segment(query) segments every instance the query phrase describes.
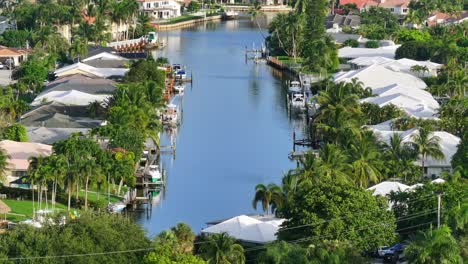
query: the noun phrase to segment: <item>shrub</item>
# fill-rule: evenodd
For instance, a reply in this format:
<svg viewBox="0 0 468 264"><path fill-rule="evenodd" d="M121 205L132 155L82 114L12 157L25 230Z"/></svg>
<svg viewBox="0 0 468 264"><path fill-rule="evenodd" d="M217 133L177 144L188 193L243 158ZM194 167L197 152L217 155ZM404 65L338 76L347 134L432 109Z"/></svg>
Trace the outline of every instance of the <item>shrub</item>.
<svg viewBox="0 0 468 264"><path fill-rule="evenodd" d="M343 46L356 47L360 46L359 45L359 42L357 40L353 39L348 39L343 42Z"/></svg>
<svg viewBox="0 0 468 264"><path fill-rule="evenodd" d="M366 48L378 48L379 46L379 45L378 41L374 40L369 40L371 41L367 41L365 45Z"/></svg>

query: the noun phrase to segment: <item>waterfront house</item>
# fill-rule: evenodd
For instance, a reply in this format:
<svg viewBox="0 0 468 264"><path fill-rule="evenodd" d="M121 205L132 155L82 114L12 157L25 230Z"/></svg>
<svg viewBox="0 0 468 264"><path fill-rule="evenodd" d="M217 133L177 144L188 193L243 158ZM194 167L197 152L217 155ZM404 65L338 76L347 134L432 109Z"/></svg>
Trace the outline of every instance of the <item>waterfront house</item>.
<svg viewBox="0 0 468 264"><path fill-rule="evenodd" d="M357 15L351 14L347 15L333 14L335 15L331 15L326 18L326 25L327 31L330 29L339 29L338 33L339 31L340 33L343 26L347 26L353 28L358 28L360 25L361 21L361 17Z"/></svg>
<svg viewBox="0 0 468 264"><path fill-rule="evenodd" d="M96 54L83 59L81 62L90 66L92 66L96 68L128 68L129 64L130 64L130 60L116 54L107 52L102 52L97 54Z"/></svg>
<svg viewBox="0 0 468 264"><path fill-rule="evenodd" d="M430 26L429 27L442 24L458 24L468 20L468 10L465 10L458 14L450 14L444 13L437 11L432 13L426 20L426 26Z"/></svg>
<svg viewBox="0 0 468 264"><path fill-rule="evenodd" d="M242 243L247 244L265 244L276 240L276 234L279 230L279 226L283 223L285 219L280 219L273 216L253 216L242 215L222 221L211 223L212 225L206 228L202 229L201 233L204 235L216 233L226 233L233 237Z"/></svg>
<svg viewBox="0 0 468 264"><path fill-rule="evenodd" d="M157 20L162 19L166 19L173 18L177 17L181 15L181 7L182 5L178 2L174 0L139 0L139 6L140 13L145 14L152 18Z"/></svg>
<svg viewBox="0 0 468 264"><path fill-rule="evenodd" d="M428 61L418 61L410 59L404 58L396 60L384 57L359 57L352 60L348 61L352 69L358 69L366 67L372 65L380 65L397 72L402 72L406 73L411 74L417 77L433 77L437 76L438 72L444 65ZM426 68L423 70L415 70L414 66L418 66Z"/></svg>
<svg viewBox="0 0 468 264"><path fill-rule="evenodd" d="M340 72L334 75L334 82L350 82L354 79L357 79L363 83L365 87L369 87L372 89L387 87L396 83L401 86L415 88L420 89L424 89L427 87L426 83L419 78L410 74L402 72L394 71L383 66L379 65L372 65L367 67L356 70L352 70L347 72Z"/></svg>
<svg viewBox="0 0 468 264"><path fill-rule="evenodd" d="M441 150L444 155L444 159L440 160L435 159L430 156L427 157L424 162L424 176L434 178L440 177L443 171L449 172L453 171L452 170L451 161L453 156L456 152L459 144L460 144L460 138L447 132L443 131L436 131L431 133L431 136L436 136L440 138L439 144ZM412 129L405 131L382 130L382 127L376 126L366 126L373 131L380 140L389 144L392 134L398 134L402 138L402 142L407 143L411 143L413 136L419 133L418 129ZM420 156L415 164L422 167L422 161Z"/></svg>
<svg viewBox="0 0 468 264"><path fill-rule="evenodd" d="M353 59L361 57L384 57L392 59L394 59L396 51L401 45L391 45L389 46L384 46L377 48L361 48L345 47L341 48L338 50L338 54L339 58L346 59Z"/></svg>
<svg viewBox="0 0 468 264"><path fill-rule="evenodd" d="M373 89L372 91L375 96L366 98L360 100L361 103L365 102L375 104L381 107L390 104L392 104L398 107L404 111L411 117L427 119L431 119L435 118L439 104L432 96L430 93L424 90L411 87L407 87L396 83L385 87Z"/></svg>
<svg viewBox="0 0 468 264"><path fill-rule="evenodd" d="M65 140L69 138L72 134L79 133L84 135L88 133L90 129L88 128L60 128L38 127L26 127L28 136L28 141L31 142L46 144L50 144L51 145L58 141Z"/></svg>
<svg viewBox="0 0 468 264"><path fill-rule="evenodd" d="M80 74L92 77L111 78L120 78L124 76L128 70L127 68L99 68L91 66L80 62L75 63L56 70L55 73L56 77L61 77L74 74Z"/></svg>
<svg viewBox="0 0 468 264"><path fill-rule="evenodd" d="M44 144L35 143L27 142L19 142L8 140L4 140L0 142L0 148L2 148L8 156L7 163L6 174L7 178L5 183L3 184L7 185L11 182L17 180L21 177L26 176L29 165L29 157L47 156L51 155L52 151L52 146Z"/></svg>
<svg viewBox="0 0 468 264"><path fill-rule="evenodd" d="M373 6L376 7L380 7L388 9L394 14L398 15L403 16L408 14L409 10L408 5L409 7L410 0L340 0L339 3L342 6L348 4L355 4L358 10L362 11L368 9Z"/></svg>
<svg viewBox="0 0 468 264"><path fill-rule="evenodd" d="M89 129L101 125L102 120L89 118L90 112L88 106L66 105L55 102L55 103L50 102L36 107L22 115L19 122L25 126L30 130L37 127L58 128L72 128Z"/></svg>

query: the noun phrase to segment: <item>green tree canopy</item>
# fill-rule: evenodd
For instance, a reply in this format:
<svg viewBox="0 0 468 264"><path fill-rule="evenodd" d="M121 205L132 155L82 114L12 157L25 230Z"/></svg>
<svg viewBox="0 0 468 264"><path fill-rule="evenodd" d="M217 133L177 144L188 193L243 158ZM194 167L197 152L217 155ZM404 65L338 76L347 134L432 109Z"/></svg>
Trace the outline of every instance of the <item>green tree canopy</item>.
<svg viewBox="0 0 468 264"><path fill-rule="evenodd" d="M144 251L131 251L135 249L147 248L151 245L141 226L136 224L129 218L118 215L106 214L85 214L75 220L68 219L66 225L47 225L41 228L37 228L27 225L20 225L6 233L0 237L0 252L9 258L24 257L22 258L47 256L51 258L26 261L21 263L88 263L140 263L145 253ZM74 254L83 254L83 256L60 258L54 258L50 256L76 255ZM121 253L111 253L118 251L124 251L129 249L131 252Z"/></svg>
<svg viewBox="0 0 468 264"><path fill-rule="evenodd" d="M372 249L384 244L389 244L394 241L395 221L393 213L389 211L387 202L380 197L375 197L369 192L351 183L339 182L329 179L323 179L312 185L304 185L295 192L290 202L281 209L281 215L286 219L279 231L279 239L287 241L297 241L303 244L313 244L325 240L348 240L357 250Z"/></svg>
<svg viewBox="0 0 468 264"><path fill-rule="evenodd" d="M27 142L28 140L27 129L23 125L16 123L4 129L3 134L3 138L6 139L21 142Z"/></svg>

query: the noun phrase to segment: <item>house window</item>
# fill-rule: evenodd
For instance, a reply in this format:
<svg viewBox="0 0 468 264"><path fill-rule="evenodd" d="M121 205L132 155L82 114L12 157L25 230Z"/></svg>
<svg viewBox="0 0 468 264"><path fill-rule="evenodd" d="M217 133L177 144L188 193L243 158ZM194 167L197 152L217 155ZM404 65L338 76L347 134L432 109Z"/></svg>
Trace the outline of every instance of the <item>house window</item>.
<svg viewBox="0 0 468 264"><path fill-rule="evenodd" d="M396 10L394 8L390 8L390 11L393 12Z"/></svg>
<svg viewBox="0 0 468 264"><path fill-rule="evenodd" d="M146 8L151 8L151 3L146 3Z"/></svg>
<svg viewBox="0 0 468 264"><path fill-rule="evenodd" d="M157 2L158 3L154 3L155 8L158 8L159 7L159 3Z"/></svg>
<svg viewBox="0 0 468 264"><path fill-rule="evenodd" d="M406 9L405 7L402 12L405 13L409 12L408 11L407 7Z"/></svg>

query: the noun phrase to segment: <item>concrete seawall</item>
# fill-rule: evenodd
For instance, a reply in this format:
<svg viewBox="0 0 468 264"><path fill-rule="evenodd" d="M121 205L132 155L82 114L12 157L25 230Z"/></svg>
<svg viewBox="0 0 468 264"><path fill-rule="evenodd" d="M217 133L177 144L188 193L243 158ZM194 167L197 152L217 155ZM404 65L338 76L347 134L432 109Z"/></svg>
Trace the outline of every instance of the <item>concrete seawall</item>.
<svg viewBox="0 0 468 264"><path fill-rule="evenodd" d="M221 20L221 15L217 15L215 16L211 16L204 18L194 19L172 24L163 24L155 25L155 26L158 30L159 31L166 31L181 28L187 27L206 22L210 21L214 21Z"/></svg>

